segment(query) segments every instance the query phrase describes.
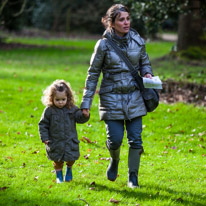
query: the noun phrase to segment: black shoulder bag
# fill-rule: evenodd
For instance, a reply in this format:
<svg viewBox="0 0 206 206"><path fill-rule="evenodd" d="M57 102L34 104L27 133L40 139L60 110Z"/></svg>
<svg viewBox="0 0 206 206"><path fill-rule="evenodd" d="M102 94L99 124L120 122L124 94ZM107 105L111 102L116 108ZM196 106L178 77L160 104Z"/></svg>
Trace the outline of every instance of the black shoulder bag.
<svg viewBox="0 0 206 206"><path fill-rule="evenodd" d="M131 73L138 85L144 101L146 107L148 112L151 112L155 110L159 104L159 97L158 92L154 89L148 88L144 88L143 81L143 80L138 73L138 70L134 68L134 67L129 60L123 53L116 45L111 39L109 36L106 36L107 39L109 43L120 57L126 64L130 70Z"/></svg>

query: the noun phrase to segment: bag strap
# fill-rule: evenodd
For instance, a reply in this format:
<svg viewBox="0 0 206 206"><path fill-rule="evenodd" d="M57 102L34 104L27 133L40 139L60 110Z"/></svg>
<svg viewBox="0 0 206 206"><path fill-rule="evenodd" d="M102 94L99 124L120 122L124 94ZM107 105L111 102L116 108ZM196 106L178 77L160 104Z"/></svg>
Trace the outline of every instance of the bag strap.
<svg viewBox="0 0 206 206"><path fill-rule="evenodd" d="M138 84L140 91L143 91L144 89L143 81L141 77L139 76L137 68L136 70L135 68L129 60L124 54L117 46L107 34L105 36L109 43L120 57L126 64L130 70L131 73L133 77L136 81Z"/></svg>

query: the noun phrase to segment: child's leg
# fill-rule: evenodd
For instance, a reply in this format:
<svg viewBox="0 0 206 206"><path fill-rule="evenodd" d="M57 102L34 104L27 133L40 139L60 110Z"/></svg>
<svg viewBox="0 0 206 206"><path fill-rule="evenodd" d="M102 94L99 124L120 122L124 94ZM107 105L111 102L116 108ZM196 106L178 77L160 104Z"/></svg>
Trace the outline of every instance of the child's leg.
<svg viewBox="0 0 206 206"><path fill-rule="evenodd" d="M61 161L59 162L54 161L53 164L54 168L56 172L56 182L58 183L62 183L63 181L63 172L62 171L64 162Z"/></svg>
<svg viewBox="0 0 206 206"><path fill-rule="evenodd" d="M65 180L66 182L70 182L72 179L72 165L73 165L75 161L68 161L67 163L66 161L67 168L66 166Z"/></svg>

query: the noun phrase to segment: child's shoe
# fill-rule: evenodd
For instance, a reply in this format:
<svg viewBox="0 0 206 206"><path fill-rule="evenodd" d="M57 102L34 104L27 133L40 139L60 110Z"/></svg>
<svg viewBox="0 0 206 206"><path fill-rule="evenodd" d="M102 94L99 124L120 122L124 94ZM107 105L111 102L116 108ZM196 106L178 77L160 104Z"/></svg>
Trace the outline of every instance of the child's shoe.
<svg viewBox="0 0 206 206"><path fill-rule="evenodd" d="M68 167L67 165L66 169L65 180L65 182L70 182L72 179L72 167Z"/></svg>
<svg viewBox="0 0 206 206"><path fill-rule="evenodd" d="M57 172L56 170L56 182L59 183L63 183L63 174L62 170L58 170Z"/></svg>

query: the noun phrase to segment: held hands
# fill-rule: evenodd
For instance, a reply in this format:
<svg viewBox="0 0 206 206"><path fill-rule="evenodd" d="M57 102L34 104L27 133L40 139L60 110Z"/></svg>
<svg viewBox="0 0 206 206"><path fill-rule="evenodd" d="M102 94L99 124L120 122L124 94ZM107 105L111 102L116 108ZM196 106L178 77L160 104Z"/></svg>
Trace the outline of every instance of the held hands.
<svg viewBox="0 0 206 206"><path fill-rule="evenodd" d="M144 76L144 77L152 79L152 75L150 73L146 73Z"/></svg>
<svg viewBox="0 0 206 206"><path fill-rule="evenodd" d="M43 142L45 145L48 145L49 141L50 140L47 140Z"/></svg>
<svg viewBox="0 0 206 206"><path fill-rule="evenodd" d="M89 109L82 109L82 112L85 117L88 118L90 113L89 114Z"/></svg>

